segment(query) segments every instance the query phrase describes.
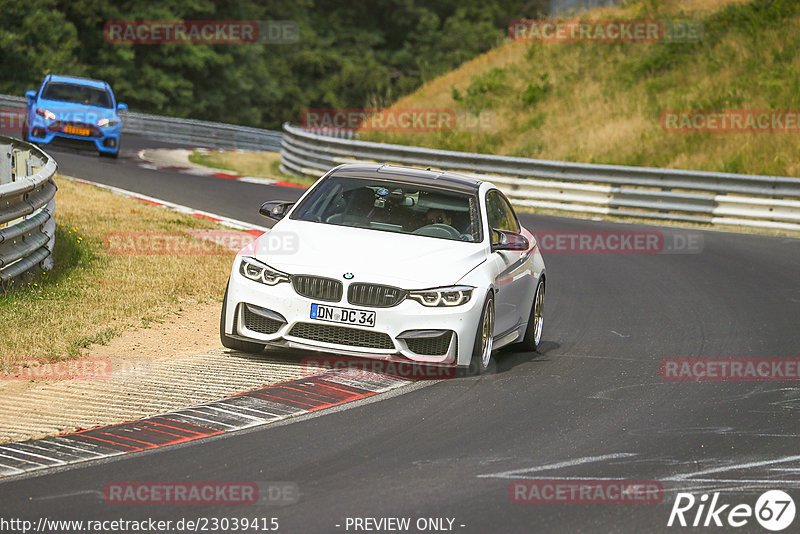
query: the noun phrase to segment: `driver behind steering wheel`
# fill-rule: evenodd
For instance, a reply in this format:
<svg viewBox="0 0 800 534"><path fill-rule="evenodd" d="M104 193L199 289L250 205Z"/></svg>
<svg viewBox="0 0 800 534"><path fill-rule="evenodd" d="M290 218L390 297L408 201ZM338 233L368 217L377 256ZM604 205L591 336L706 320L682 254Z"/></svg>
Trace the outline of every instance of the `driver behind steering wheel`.
<svg viewBox="0 0 800 534"><path fill-rule="evenodd" d="M452 218L450 214L444 210L436 208L432 208L427 211L426 217L426 225L437 224L444 224L452 227Z"/></svg>

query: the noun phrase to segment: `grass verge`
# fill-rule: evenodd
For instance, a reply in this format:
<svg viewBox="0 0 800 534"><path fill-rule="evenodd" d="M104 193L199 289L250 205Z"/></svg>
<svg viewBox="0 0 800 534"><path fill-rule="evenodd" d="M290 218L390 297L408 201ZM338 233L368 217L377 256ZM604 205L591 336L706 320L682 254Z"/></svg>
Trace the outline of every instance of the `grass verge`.
<svg viewBox="0 0 800 534"><path fill-rule="evenodd" d="M251 151L239 152L222 150L211 152L193 152L189 157L190 162L213 168L232 171L240 175L265 178L307 186L313 185L314 179L289 175L280 171L280 152L257 152Z"/></svg>
<svg viewBox="0 0 800 534"><path fill-rule="evenodd" d="M62 176L57 179L59 190L57 194L55 264L53 269L22 286L0 291L0 358L7 361L23 359L50 362L79 355L82 350L95 343L103 344L127 328L145 327L154 322L161 322L170 313L179 312L188 304L221 300L234 253L219 248L219 253L199 255L120 255L108 253L103 245L106 234L114 232L179 232L191 229L217 229L221 227L205 219L180 214L116 195L102 189L80 184Z"/></svg>
<svg viewBox="0 0 800 534"><path fill-rule="evenodd" d="M588 10L585 19L682 19L703 23L702 41L685 43L509 42L432 81L395 103L393 108L446 108L473 115L488 114L490 120L476 132L461 128L431 133L363 132L362 139L366 140L555 160L800 177L797 134L762 131L755 133L691 133L667 132L660 123L664 110L790 110L795 113L800 109L800 3L793 0L632 0L617 6Z"/></svg>

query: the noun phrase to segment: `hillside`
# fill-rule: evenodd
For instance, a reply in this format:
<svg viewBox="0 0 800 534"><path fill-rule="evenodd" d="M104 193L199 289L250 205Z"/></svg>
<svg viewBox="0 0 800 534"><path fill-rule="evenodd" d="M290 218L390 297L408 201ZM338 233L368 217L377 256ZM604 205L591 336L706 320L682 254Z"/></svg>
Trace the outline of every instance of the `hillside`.
<svg viewBox="0 0 800 534"><path fill-rule="evenodd" d="M617 7L596 9L583 14L581 19L680 19L702 23L703 35L700 41L672 43L528 42L510 41L434 80L394 104L393 108L446 108L482 117L481 128L457 127L453 130L430 133L364 132L362 139L545 159L777 175L800 176L800 133L796 120L800 104L800 3L795 0L757 0L750 2L723 0L634 0ZM669 110L692 111L740 110L747 112L794 110L794 122L777 122L786 130L704 132L668 131L662 124L662 114Z"/></svg>

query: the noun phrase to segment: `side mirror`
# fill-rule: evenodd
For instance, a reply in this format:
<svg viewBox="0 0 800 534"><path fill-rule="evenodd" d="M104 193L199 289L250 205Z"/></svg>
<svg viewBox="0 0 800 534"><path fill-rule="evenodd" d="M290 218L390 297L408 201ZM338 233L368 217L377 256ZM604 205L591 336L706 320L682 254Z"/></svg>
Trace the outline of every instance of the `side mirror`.
<svg viewBox="0 0 800 534"><path fill-rule="evenodd" d="M278 221L282 219L286 215L293 205L295 203L284 201L268 201L263 204L258 212L263 216Z"/></svg>
<svg viewBox="0 0 800 534"><path fill-rule="evenodd" d="M27 101L32 102L36 97L36 91L32 90L28 90L27 92L26 90L25 97L29 100Z"/></svg>
<svg viewBox="0 0 800 534"><path fill-rule="evenodd" d="M118 103L117 107L117 111L127 111L128 109L128 108L127 104L123 103Z"/></svg>
<svg viewBox="0 0 800 534"><path fill-rule="evenodd" d="M491 248L492 252L503 250L514 251L526 251L530 246L530 242L525 236L520 233L502 230L492 229L492 233Z"/></svg>

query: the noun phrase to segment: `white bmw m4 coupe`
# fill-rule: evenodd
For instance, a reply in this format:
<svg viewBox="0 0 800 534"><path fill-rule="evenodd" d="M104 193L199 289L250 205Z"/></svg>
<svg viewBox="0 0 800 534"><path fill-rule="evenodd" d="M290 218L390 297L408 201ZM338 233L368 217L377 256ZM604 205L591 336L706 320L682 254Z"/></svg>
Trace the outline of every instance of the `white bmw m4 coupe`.
<svg viewBox="0 0 800 534"><path fill-rule="evenodd" d="M452 173L374 164L353 164L336 167L316 182L297 202L266 201L259 213L278 222L271 230L238 253L231 272L222 307L220 333L223 346L249 352L261 352L268 346L327 352L340 355L459 367L477 375L489 369L493 350L515 343L521 351L537 351L542 335L545 282L545 266L534 236L522 227L509 201L493 184Z"/></svg>

